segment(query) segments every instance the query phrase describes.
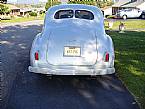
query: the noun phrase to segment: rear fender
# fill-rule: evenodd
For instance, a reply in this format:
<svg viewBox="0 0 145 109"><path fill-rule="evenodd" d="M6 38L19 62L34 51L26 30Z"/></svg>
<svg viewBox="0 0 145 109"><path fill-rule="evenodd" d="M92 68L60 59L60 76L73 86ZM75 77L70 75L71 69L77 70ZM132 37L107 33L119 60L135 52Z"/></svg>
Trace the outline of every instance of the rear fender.
<svg viewBox="0 0 145 109"><path fill-rule="evenodd" d="M111 67L114 66L114 62L115 56L114 51L114 47L112 39L109 35L106 34L107 38L108 46L107 44L108 48L108 51L110 56L108 57L110 58L109 63Z"/></svg>
<svg viewBox="0 0 145 109"><path fill-rule="evenodd" d="M39 51L40 46L39 48L40 44L40 41L41 33L38 33L35 37L32 43L32 44L30 52L30 63L32 66L36 66L35 63L36 63L34 55L36 51Z"/></svg>
<svg viewBox="0 0 145 109"><path fill-rule="evenodd" d="M97 62L101 63L102 65L104 63L110 65L108 66L113 66L114 64L114 49L112 40L110 36L106 34L105 34L101 36L98 36L97 41L98 56ZM110 53L109 54L109 62L104 62L104 57L106 52Z"/></svg>

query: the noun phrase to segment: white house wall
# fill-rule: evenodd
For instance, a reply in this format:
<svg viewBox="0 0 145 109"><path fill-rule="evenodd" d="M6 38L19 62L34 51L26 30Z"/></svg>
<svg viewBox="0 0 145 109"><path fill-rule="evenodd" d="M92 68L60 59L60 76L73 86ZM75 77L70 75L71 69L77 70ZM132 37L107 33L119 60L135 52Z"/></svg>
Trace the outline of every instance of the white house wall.
<svg viewBox="0 0 145 109"><path fill-rule="evenodd" d="M112 7L110 7L108 8L103 10L104 12L104 16L108 15L112 15Z"/></svg>
<svg viewBox="0 0 145 109"><path fill-rule="evenodd" d="M142 9L140 10L145 10L145 2L143 3L142 4L137 6L137 8Z"/></svg>

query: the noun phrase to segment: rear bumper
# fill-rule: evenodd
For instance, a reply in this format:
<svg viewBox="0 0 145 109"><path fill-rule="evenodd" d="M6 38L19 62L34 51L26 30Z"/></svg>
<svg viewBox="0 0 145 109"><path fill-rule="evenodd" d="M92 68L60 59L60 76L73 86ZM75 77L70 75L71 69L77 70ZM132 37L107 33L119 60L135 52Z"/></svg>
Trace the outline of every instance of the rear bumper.
<svg viewBox="0 0 145 109"><path fill-rule="evenodd" d="M115 68L114 67L112 68L98 69L89 69L85 67L85 68L70 69L64 69L60 68L62 69L57 69L45 68L35 67L29 66L28 71L29 69L29 72L39 73L43 74L54 75L102 75L111 74L115 73Z"/></svg>

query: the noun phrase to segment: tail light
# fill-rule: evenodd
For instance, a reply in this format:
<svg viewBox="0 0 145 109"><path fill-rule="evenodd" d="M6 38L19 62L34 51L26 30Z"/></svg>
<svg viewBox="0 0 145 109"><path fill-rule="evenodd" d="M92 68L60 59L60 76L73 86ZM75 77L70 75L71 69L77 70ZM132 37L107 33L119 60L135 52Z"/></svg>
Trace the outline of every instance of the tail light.
<svg viewBox="0 0 145 109"><path fill-rule="evenodd" d="M37 52L35 52L35 60L39 60L39 53Z"/></svg>
<svg viewBox="0 0 145 109"><path fill-rule="evenodd" d="M109 60L109 53L107 51L105 54L105 62L108 62Z"/></svg>

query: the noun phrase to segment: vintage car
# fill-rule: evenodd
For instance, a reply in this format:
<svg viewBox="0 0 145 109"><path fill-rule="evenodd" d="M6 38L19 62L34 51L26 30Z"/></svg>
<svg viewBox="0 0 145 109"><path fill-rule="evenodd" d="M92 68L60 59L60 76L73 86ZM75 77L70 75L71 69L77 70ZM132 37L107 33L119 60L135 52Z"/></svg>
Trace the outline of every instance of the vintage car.
<svg viewBox="0 0 145 109"><path fill-rule="evenodd" d="M46 13L44 24L42 32L37 35L34 40L32 44L32 47L30 53L30 61L29 72L39 73L51 75L100 75L111 74L115 72L114 65L114 49L112 40L110 36L105 33L103 15L100 9L94 6L91 6L79 4L61 4L63 5L54 6L48 9Z"/></svg>

